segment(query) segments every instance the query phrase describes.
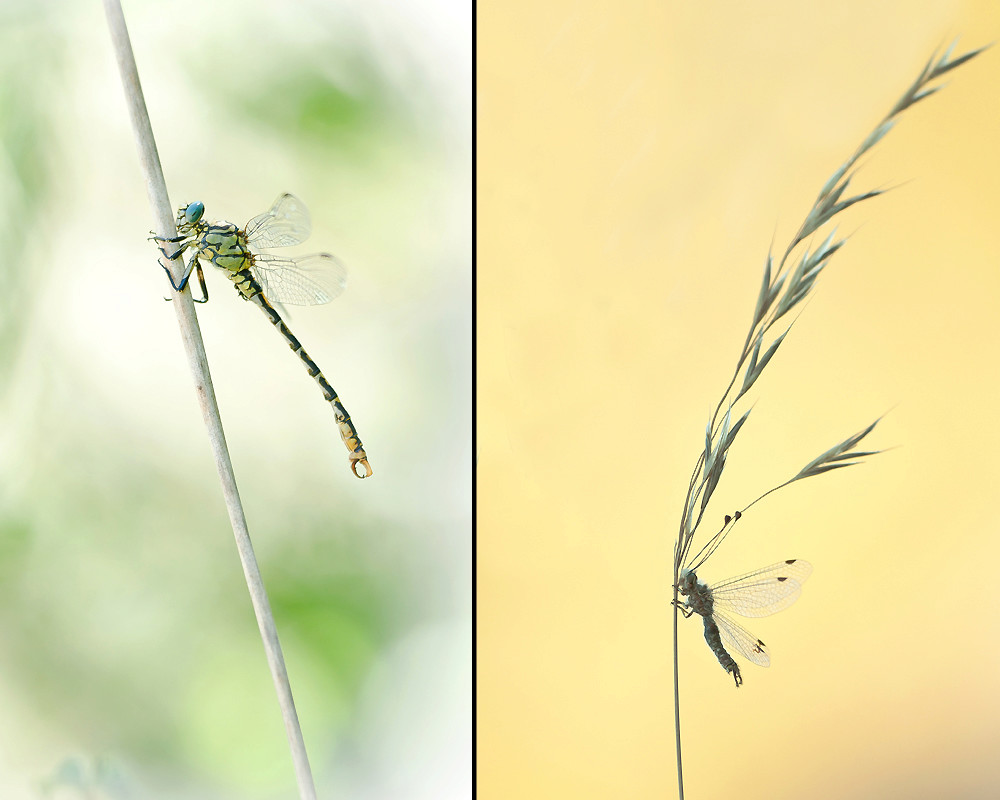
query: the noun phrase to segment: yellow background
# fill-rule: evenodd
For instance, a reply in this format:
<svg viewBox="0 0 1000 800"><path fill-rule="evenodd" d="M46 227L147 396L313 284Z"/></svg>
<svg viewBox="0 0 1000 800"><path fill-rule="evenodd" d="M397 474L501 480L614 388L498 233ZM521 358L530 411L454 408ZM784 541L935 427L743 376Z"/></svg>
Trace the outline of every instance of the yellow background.
<svg viewBox="0 0 1000 800"><path fill-rule="evenodd" d="M704 439L704 428L744 340L769 244L784 248L823 184L910 85L933 50L960 34L959 53L1000 36L1000 6L991 2L574 3L480 3L478 50L478 764L482 798L644 798L676 796L671 680L670 563L684 487ZM747 622L772 650L770 669L743 664L745 685L737 692L706 646L698 619L681 622L680 655L686 787L690 798L1000 797L1000 719L997 483L1000 266L996 245L1000 54L995 48L950 74L946 89L904 113L896 128L863 161L854 188L895 188L842 216L841 232L854 234L828 267L794 329L749 398L755 406L709 510L717 520L796 472L817 454L889 411L867 443L890 450L865 464L795 484L759 504L701 573L711 582L786 558L807 558L816 568L797 604L779 616Z"/></svg>

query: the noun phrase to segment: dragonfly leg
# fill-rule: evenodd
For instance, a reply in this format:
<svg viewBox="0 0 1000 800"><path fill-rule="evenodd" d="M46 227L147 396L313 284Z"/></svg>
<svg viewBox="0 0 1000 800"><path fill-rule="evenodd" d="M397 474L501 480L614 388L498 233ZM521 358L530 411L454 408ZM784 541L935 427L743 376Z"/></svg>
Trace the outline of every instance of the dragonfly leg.
<svg viewBox="0 0 1000 800"><path fill-rule="evenodd" d="M179 284L175 282L172 274L170 270L167 266L161 264L173 289L178 292L183 291L188 285L192 272L196 270L202 292L202 299L193 298L194 302L200 303L204 303L208 301L208 293L207 286L202 268L198 259L197 255L194 255L187 266L185 273ZM172 298L164 298L169 301Z"/></svg>
<svg viewBox="0 0 1000 800"><path fill-rule="evenodd" d="M179 284L175 283L173 276L170 270L167 266L161 264L161 266L165 272L172 287L175 291L180 292L186 287L191 275L191 267L189 266Z"/></svg>
<svg viewBox="0 0 1000 800"><path fill-rule="evenodd" d="M187 237L183 236L171 237L161 237L150 230L151 236L146 239L158 242L160 251L167 260L172 261L181 258L186 249L190 246L190 243L179 245L176 251L172 255L168 254L164 246L165 244L170 243L177 244L183 242ZM188 280L190 275L190 267L181 282L179 287L174 281L172 274L169 268L161 262L161 266L167 275L172 287L177 291L182 291ZM207 299L207 294L204 300L195 302L205 302ZM168 302L172 298L163 298Z"/></svg>
<svg viewBox="0 0 1000 800"><path fill-rule="evenodd" d="M187 236L167 237L161 237L150 230L151 236L146 239L161 242L175 243L183 241Z"/></svg>
<svg viewBox="0 0 1000 800"><path fill-rule="evenodd" d="M197 303L207 303L209 299L207 285L202 267L196 256L192 260L197 273L199 283L202 293L201 299L193 297L193 301ZM190 269L189 267L188 278L190 277Z"/></svg>
<svg viewBox="0 0 1000 800"><path fill-rule="evenodd" d="M149 241L157 241L160 245L160 249L164 256L169 260L177 260L191 244L181 245L173 255L169 255L164 248L163 245L167 243L172 243L176 244L184 241L188 237L181 236L170 238L160 237L151 231L151 236L146 239Z"/></svg>

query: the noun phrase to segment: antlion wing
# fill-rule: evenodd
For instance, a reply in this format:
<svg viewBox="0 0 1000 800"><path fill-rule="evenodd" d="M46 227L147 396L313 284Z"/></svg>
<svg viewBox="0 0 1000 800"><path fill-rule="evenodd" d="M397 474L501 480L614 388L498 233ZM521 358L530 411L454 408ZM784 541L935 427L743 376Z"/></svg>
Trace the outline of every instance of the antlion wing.
<svg viewBox="0 0 1000 800"><path fill-rule="evenodd" d="M721 610L733 612L746 617L763 617L779 612L794 603L801 593L801 585L812 572L812 566L806 561L795 559L785 561L736 577L718 583L710 587L715 607Z"/></svg>
<svg viewBox="0 0 1000 800"><path fill-rule="evenodd" d="M723 640L731 649L751 662L767 668L770 663L770 658L764 643L755 637L726 614L716 610L712 616L717 624Z"/></svg>

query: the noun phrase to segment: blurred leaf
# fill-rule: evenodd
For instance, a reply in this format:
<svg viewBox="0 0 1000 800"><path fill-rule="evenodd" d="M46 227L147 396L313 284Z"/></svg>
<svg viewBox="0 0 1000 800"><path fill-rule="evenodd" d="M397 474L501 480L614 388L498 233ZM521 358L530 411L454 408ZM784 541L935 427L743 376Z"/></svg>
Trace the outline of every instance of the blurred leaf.
<svg viewBox="0 0 1000 800"><path fill-rule="evenodd" d="M361 150L371 147L371 134L383 128L392 108L390 87L380 81L370 66L356 61L353 65L349 81L338 82L320 74L312 67L296 65L281 74L253 82L250 92L244 87L231 87L228 93L234 100L231 110L252 125L270 128L284 136L313 138L324 143Z"/></svg>

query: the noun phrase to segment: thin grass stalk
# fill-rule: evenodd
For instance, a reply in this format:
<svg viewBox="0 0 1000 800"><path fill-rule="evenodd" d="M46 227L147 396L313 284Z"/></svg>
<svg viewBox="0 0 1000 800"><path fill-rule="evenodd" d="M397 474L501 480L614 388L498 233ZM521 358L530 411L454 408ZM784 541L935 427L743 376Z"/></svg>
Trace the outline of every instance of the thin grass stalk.
<svg viewBox="0 0 1000 800"><path fill-rule="evenodd" d="M301 800L315 800L316 793L273 615L254 553L234 473L208 365L206 353L190 290L173 291L172 300L215 462L243 570L284 722ZM157 234L162 237L176 237L175 220L158 155L121 6L119 0L104 0L104 6L140 157ZM180 281L183 266L170 263L176 281Z"/></svg>
<svg viewBox="0 0 1000 800"><path fill-rule="evenodd" d="M678 580L675 576L673 590L673 650L674 684L675 729L676 759L679 800L684 800L684 793L681 728L679 705L679 648L678 635L679 628L678 621L679 607Z"/></svg>
<svg viewBox="0 0 1000 800"><path fill-rule="evenodd" d="M883 193L875 189L842 199L854 174L848 174L858 161L892 129L899 114L941 88L930 84L983 51L983 47L951 59L954 43L939 57L933 55L912 85L846 161L828 179L772 272L774 262L770 251L766 260L763 280L750 328L732 375L708 422L704 448L695 462L686 493L674 552L673 589L674 703L678 785L680 799L684 797L679 701L678 612L680 570L687 563L693 571L711 556L747 510L766 497L796 481L860 463L863 458L882 452L854 450L860 441L872 431L879 420L816 457L791 478L765 492L731 517L727 515L721 529L705 544L690 563L687 559L693 539L724 468L729 448L750 412L746 411L730 429L732 409L752 387L790 330L792 324L771 340L761 355L766 335L785 314L806 299L820 273L847 239L835 240L836 228L812 251L807 245L796 267L785 270L790 256L809 237L822 229L843 210ZM748 359L744 380L734 397L733 390ZM724 418L719 419L729 400Z"/></svg>

